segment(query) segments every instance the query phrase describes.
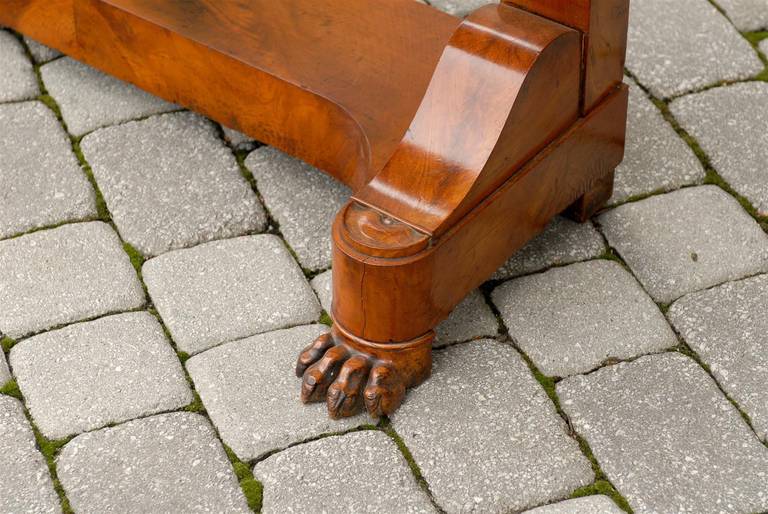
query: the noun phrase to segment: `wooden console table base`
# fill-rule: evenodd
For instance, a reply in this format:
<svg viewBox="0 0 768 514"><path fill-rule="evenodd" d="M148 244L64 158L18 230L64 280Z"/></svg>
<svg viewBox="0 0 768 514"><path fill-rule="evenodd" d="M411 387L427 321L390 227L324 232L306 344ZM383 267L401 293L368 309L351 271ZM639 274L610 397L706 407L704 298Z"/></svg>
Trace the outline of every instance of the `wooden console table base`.
<svg viewBox="0 0 768 514"><path fill-rule="evenodd" d="M566 210L582 222L596 212L611 195L614 170L623 157L628 89L622 83L629 0L512 0L480 8L462 21L410 0L0 0L0 22L165 99L185 106L301 158L349 185L355 193L333 222L333 329L303 350L296 366L304 402L326 401L331 417L351 416L365 407L372 416L390 415L401 404L407 390L430 376L433 329L472 290L489 277L510 255L541 231L553 216Z"/></svg>

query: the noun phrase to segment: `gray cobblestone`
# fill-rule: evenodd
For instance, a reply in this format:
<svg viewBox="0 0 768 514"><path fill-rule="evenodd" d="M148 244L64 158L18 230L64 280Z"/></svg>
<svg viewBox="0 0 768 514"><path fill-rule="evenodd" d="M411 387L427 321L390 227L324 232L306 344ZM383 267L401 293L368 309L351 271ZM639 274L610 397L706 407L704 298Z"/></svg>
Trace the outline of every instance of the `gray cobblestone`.
<svg viewBox="0 0 768 514"><path fill-rule="evenodd" d="M187 368L210 416L226 444L243 460L253 460L268 452L324 433L352 428L368 421L364 416L335 421L328 418L326 406L322 403L304 405L299 401L300 380L294 376L293 370L300 351L328 329L323 325L309 325L262 334L223 345L193 357L187 361Z"/></svg>
<svg viewBox="0 0 768 514"><path fill-rule="evenodd" d="M596 260L552 269L544 273L515 279L500 286L493 293L493 300L500 312L511 336L544 374L550 376L563 376L586 372L613 358L625 359L675 346L677 339L659 309L631 275L614 261Z"/></svg>
<svg viewBox="0 0 768 514"><path fill-rule="evenodd" d="M641 89L632 80L627 80L630 90L626 145L624 159L616 170L614 192L609 203L616 203L636 195L645 194L660 190L670 190L686 185L702 182L705 176L703 168L693 152L677 134L673 128L663 117L661 113Z"/></svg>
<svg viewBox="0 0 768 514"><path fill-rule="evenodd" d="M715 288L685 296L673 304L668 313L670 320L685 340L707 365L723 388L751 418L753 426L761 438L768 441L768 343L768 317L765 310L768 303L768 274L736 282L730 282Z"/></svg>
<svg viewBox="0 0 768 514"><path fill-rule="evenodd" d="M143 290L134 270L116 235L109 226L100 221L67 225L51 230L41 231L0 242L0 333L16 338L63 324L75 322L113 312L135 309L141 307L145 301Z"/></svg>
<svg viewBox="0 0 768 514"><path fill-rule="evenodd" d="M54 59L62 55L59 51L44 45L24 35L24 40L36 63L43 63Z"/></svg>
<svg viewBox="0 0 768 514"><path fill-rule="evenodd" d="M741 207L735 199L716 186L702 186L684 189L617 207L600 216L599 220L610 245L615 247L651 296L658 302L669 302L687 293L757 273L768 268L768 237L754 220Z"/></svg>
<svg viewBox="0 0 768 514"><path fill-rule="evenodd" d="M193 398L179 361L156 319L146 311L110 316L93 321L73 325L26 339L13 347L10 358L19 386L37 426L48 439L57 439L141 416L180 408L191 402Z"/></svg>
<svg viewBox="0 0 768 514"><path fill-rule="evenodd" d="M195 114L185 112L154 116L144 120L98 130L85 137L81 144L85 158L89 163L115 223L122 237L146 257L216 239L232 237L263 230L266 224L266 216L255 194L241 174L232 152L219 140L213 124Z"/></svg>
<svg viewBox="0 0 768 514"><path fill-rule="evenodd" d="M147 93L135 87L68 57L65 57L43 65L40 69L42 79L51 96L57 101L69 132L76 136L84 134L97 128L179 108Z"/></svg>
<svg viewBox="0 0 768 514"><path fill-rule="evenodd" d="M591 483L594 477L588 461L580 452L576 441L567 436L565 425L547 396L516 351L508 346L489 339L455 346L435 353L433 374L429 381L411 391L402 407L393 415L393 423L421 470L438 504L448 512L501 512L516 511L565 497L578 487Z"/></svg>
<svg viewBox="0 0 768 514"><path fill-rule="evenodd" d="M296 253L301 264L305 268L315 270L328 268L331 264L331 224L337 211L343 206L350 194L349 189L329 176L301 161L270 147L262 147L251 153L245 161L246 166L251 170L256 180L258 188L269 211L279 224L281 232L290 246Z"/></svg>
<svg viewBox="0 0 768 514"><path fill-rule="evenodd" d="M498 331L498 324L493 313L486 303L480 291L474 289L454 310L450 316L435 328L436 338L432 347L441 347L445 345L477 338L495 336ZM329 270L318 275L312 279L311 283L325 311L330 314L332 298L332 271Z"/></svg>
<svg viewBox="0 0 768 514"><path fill-rule="evenodd" d="M766 38L761 41L759 45L760 51L762 51L764 55L768 57L768 38Z"/></svg>
<svg viewBox="0 0 768 514"><path fill-rule="evenodd" d="M68 221L97 217L94 193L85 175L79 167L68 140L52 111L39 102L27 102L0 106L0 205L0 238L8 237L36 228Z"/></svg>
<svg viewBox="0 0 768 514"><path fill-rule="evenodd" d="M698 142L709 157L714 168L739 193L747 198L761 214L768 215L768 176L765 165L768 159L768 83L763 82L749 82L711 89L701 93L687 96L674 101L669 107L680 123Z"/></svg>
<svg viewBox="0 0 768 514"><path fill-rule="evenodd" d="M58 499L44 459L37 449L34 434L24 414L22 404L17 400L8 396L0 395L0 512L9 513L57 513L61 512Z"/></svg>
<svg viewBox="0 0 768 514"><path fill-rule="evenodd" d="M316 321L320 314L320 307L308 283L280 239L272 235L256 235L206 243L193 248L174 251L149 260L143 265L143 276L151 297L179 349L192 354L219 344L263 332Z"/></svg>
<svg viewBox="0 0 768 514"><path fill-rule="evenodd" d="M308 512L391 513L395 512L408 514L436 512L426 495L419 487L414 479L406 462L391 439L380 431L364 431L341 436L329 437L290 448L258 463L254 469L254 476L264 484L263 513Z"/></svg>
<svg viewBox="0 0 768 514"><path fill-rule="evenodd" d="M748 78L762 71L763 65L750 45L708 0L684 0L671 2L667 0L642 0L630 2L630 18L626 67L657 97L669 97L725 80L734 80Z"/></svg>
<svg viewBox="0 0 768 514"><path fill-rule="evenodd" d="M430 5L439 10L446 12L455 16L463 17L469 14L476 9L490 3L498 3L498 0L429 0Z"/></svg>
<svg viewBox="0 0 768 514"><path fill-rule="evenodd" d="M327 271L320 273L311 280L311 285L317 296L323 309L329 314L331 313L332 301L333 294L332 287L332 270L327 270Z"/></svg>
<svg viewBox="0 0 768 514"><path fill-rule="evenodd" d="M64 447L57 459L59 477L74 511L79 513L194 512L250 512L227 457L212 428L202 416L190 413L172 413L133 421L122 425L77 436Z"/></svg>
<svg viewBox="0 0 768 514"><path fill-rule="evenodd" d="M591 223L579 223L563 217L558 216L552 220L542 233L513 255L495 274L493 278L498 279L509 278L542 270L551 266L571 263L596 257L604 252L605 246L603 239Z"/></svg>
<svg viewBox="0 0 768 514"><path fill-rule="evenodd" d="M245 134L227 127L222 126L224 137L235 150L250 150L254 148L256 144L254 140Z"/></svg>
<svg viewBox="0 0 768 514"><path fill-rule="evenodd" d="M723 9L734 24L740 31L755 31L768 29L768 3L763 0L717 0L717 4Z"/></svg>
<svg viewBox="0 0 768 514"><path fill-rule="evenodd" d="M562 404L576 431L586 439L607 477L627 500L636 513L677 512L716 513L765 511L768 507L768 449L761 444L704 370L691 359L676 352L643 357L631 363L607 367L589 375L572 377L561 381L556 388Z"/></svg>
<svg viewBox="0 0 768 514"><path fill-rule="evenodd" d="M498 330L498 323L493 313L479 290L472 290L465 298L453 311L449 316L435 328L436 338L433 347L441 347L451 343L466 341L477 338L497 336Z"/></svg>
<svg viewBox="0 0 768 514"><path fill-rule="evenodd" d="M20 42L10 33L0 28L0 102L15 101L33 98L38 95L39 91L32 64L29 60Z"/></svg>
<svg viewBox="0 0 768 514"><path fill-rule="evenodd" d="M624 511L619 508L608 496L596 495L573 499L544 506L526 512L523 514L622 514Z"/></svg>

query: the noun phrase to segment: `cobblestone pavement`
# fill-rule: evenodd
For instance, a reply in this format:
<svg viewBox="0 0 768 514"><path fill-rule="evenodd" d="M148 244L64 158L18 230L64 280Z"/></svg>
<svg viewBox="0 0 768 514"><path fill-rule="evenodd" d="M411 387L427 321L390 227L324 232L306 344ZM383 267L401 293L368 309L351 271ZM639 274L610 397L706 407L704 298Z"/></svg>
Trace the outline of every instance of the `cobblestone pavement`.
<svg viewBox="0 0 768 514"><path fill-rule="evenodd" d="M766 0L632 0L626 82L631 90L627 150L609 206L584 225L560 217L468 297L438 329L433 378L410 393L400 412L375 425L365 414L338 422L328 419L323 405L301 406L291 369L298 349L327 329L331 274L329 223L350 192L320 172L280 152L95 71L10 30L0 30L0 464L0 512L407 512L572 514L587 513L768 513L768 20ZM432 6L462 16L484 0L429 0Z"/></svg>

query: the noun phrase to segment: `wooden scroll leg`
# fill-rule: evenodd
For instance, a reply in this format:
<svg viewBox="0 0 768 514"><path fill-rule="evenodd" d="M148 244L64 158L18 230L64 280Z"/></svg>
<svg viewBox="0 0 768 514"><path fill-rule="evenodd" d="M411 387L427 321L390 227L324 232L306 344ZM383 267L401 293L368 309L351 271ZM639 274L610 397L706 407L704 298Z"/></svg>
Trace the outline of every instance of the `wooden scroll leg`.
<svg viewBox="0 0 768 514"><path fill-rule="evenodd" d="M332 315L335 321L332 331L313 342L299 356L296 369L297 376L302 377L301 398L303 402L326 401L330 416L336 418L354 415L365 407L372 417L392 414L403 400L407 388L416 386L428 378L431 370L431 344L434 338L435 310L422 300L430 285L427 270L434 264L422 261L429 242L428 236L372 208L351 201L338 213L333 229L334 261Z"/></svg>
<svg viewBox="0 0 768 514"><path fill-rule="evenodd" d="M298 359L296 374L302 378L301 397L304 402L326 401L331 417L350 416L365 407L373 417L391 414L403 400L406 391L430 376L433 330L469 292L489 277L510 255L543 229L552 217L589 192L620 163L623 154L627 93L625 86L612 87L594 109L580 117L579 107L581 40L577 32L514 7L488 5L465 19L449 41L409 130L384 168L338 213L333 228L333 330L307 347Z"/></svg>
<svg viewBox="0 0 768 514"><path fill-rule="evenodd" d="M565 213L574 220L582 223L587 221L593 216L606 204L613 194L614 180L615 171L613 171L597 179L587 192L580 197L567 209Z"/></svg>
<svg viewBox="0 0 768 514"><path fill-rule="evenodd" d="M365 407L373 417L392 414L402 402L407 388L416 386L430 376L433 330L469 292L483 282L515 251L542 230L549 220L610 175L622 159L627 98L627 86L619 86L595 109L513 174L496 190L447 231L439 236L429 235L409 224L390 217L381 210L353 199L337 215L333 228L333 330L310 345L299 356L295 373L302 378L301 397L304 402L326 401L330 415L335 418L353 415Z"/></svg>

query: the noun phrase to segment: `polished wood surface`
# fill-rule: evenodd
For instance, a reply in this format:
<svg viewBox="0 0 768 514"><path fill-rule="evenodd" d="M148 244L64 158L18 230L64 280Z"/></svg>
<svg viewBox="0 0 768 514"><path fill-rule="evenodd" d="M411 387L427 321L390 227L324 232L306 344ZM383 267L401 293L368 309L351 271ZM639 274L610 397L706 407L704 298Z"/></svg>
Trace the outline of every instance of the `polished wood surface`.
<svg viewBox="0 0 768 514"><path fill-rule="evenodd" d="M486 280L510 255L541 231L552 217L566 210L582 221L594 214L611 194L613 171L623 156L628 89L621 82L626 39L628 0L511 0L479 9L462 21L410 0L167 0L0 0L0 22L155 94L195 110L312 163L354 188L353 198L340 210L333 224L333 330L310 344L299 356L296 368L303 402L326 401L331 417L351 416L365 407L374 417L393 413L409 389L429 378L434 329L470 291Z"/></svg>
<svg viewBox="0 0 768 514"><path fill-rule="evenodd" d="M522 8L581 31L583 38L583 54L582 111L587 112L596 106L600 100L622 81L623 77L627 39L627 31L629 11L629 0L502 0L508 4Z"/></svg>
<svg viewBox="0 0 768 514"><path fill-rule="evenodd" d="M11 26L108 73L170 101L192 109L317 166L356 190L383 166L401 140L416 111L445 46L460 20L411 0L250 0L246 2L229 0L0 0L0 23Z"/></svg>
<svg viewBox="0 0 768 514"><path fill-rule="evenodd" d="M355 197L358 202L376 207L434 237L445 231L507 178L509 173L531 157L576 120L579 114L580 46L581 40L578 32L518 9L489 5L474 12L460 25L446 46L419 109L404 138L387 164Z"/></svg>
<svg viewBox="0 0 768 514"><path fill-rule="evenodd" d="M354 199L339 212L334 225L334 286L333 307L334 319L348 331L371 341L408 341L428 332L450 313L466 294L487 279L513 253L543 229L552 217L568 208L577 199L601 187L622 159L627 98L626 86L621 86L586 117L581 119L524 166L441 237L433 238L428 248L394 258L383 258L361 253L359 247L348 244L350 214L357 207ZM361 291L354 295L342 293L349 290Z"/></svg>
<svg viewBox="0 0 768 514"><path fill-rule="evenodd" d="M77 58L81 57L76 40L73 6L73 0L0 0L0 24L13 28L44 44L58 49L70 56Z"/></svg>

